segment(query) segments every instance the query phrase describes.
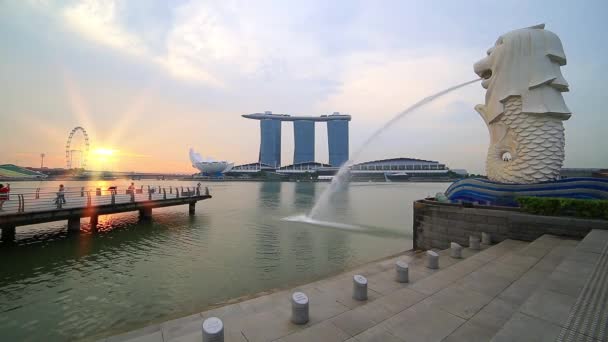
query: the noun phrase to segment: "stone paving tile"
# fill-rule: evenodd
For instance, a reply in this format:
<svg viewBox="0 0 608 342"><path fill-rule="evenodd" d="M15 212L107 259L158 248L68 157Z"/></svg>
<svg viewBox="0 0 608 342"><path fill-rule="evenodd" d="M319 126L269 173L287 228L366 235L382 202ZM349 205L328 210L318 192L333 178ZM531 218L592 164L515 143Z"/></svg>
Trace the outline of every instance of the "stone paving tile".
<svg viewBox="0 0 608 342"><path fill-rule="evenodd" d="M510 253L500 257L495 260L495 262L509 265L513 267L521 270L526 271L534 266L540 259L532 256L519 255L514 253Z"/></svg>
<svg viewBox="0 0 608 342"><path fill-rule="evenodd" d="M160 331L156 331L156 332L129 338L123 341L129 340L127 341L131 342L163 342L163 337L161 332ZM108 341L115 341L113 340L105 340Z"/></svg>
<svg viewBox="0 0 608 342"><path fill-rule="evenodd" d="M519 306L508 302L498 298L495 298L474 316L469 321L492 331L497 332L512 316L518 310Z"/></svg>
<svg viewBox="0 0 608 342"><path fill-rule="evenodd" d="M587 279L593 271L595 263L591 263L587 261L579 260L573 260L569 258L560 263L560 265L555 268L555 271L563 272L568 273L574 276Z"/></svg>
<svg viewBox="0 0 608 342"><path fill-rule="evenodd" d="M444 342L459 342L482 341L488 341L495 335L496 331L492 329L482 326L470 321L467 321L453 332L446 338L441 341Z"/></svg>
<svg viewBox="0 0 608 342"><path fill-rule="evenodd" d="M287 342L307 342L312 341L335 342L339 342L344 341L350 338L350 335L349 335L337 327L329 321L326 321L321 323L314 325L309 328L299 332L286 336L276 341Z"/></svg>
<svg viewBox="0 0 608 342"><path fill-rule="evenodd" d="M405 340L397 337L390 332L387 328L387 324L379 324L355 336L352 340L352 342L404 342Z"/></svg>
<svg viewBox="0 0 608 342"><path fill-rule="evenodd" d="M333 324L351 336L356 335L390 317L392 314L387 308L374 302L343 313L335 317L330 320Z"/></svg>
<svg viewBox="0 0 608 342"><path fill-rule="evenodd" d="M203 318L200 313L198 314L192 315L169 321L165 322L161 324L161 329L164 341L169 341L177 337L189 334L196 331L200 331L202 326Z"/></svg>
<svg viewBox="0 0 608 342"><path fill-rule="evenodd" d="M566 322L571 308L575 303L577 298L575 297L555 292L542 289L539 289L521 306L520 311L525 314L531 316L547 321L553 324L563 326Z"/></svg>
<svg viewBox="0 0 608 342"><path fill-rule="evenodd" d="M469 290L473 290L484 294L493 297L499 294L513 282L513 280L480 270L481 271L474 271L456 282L455 284Z"/></svg>
<svg viewBox="0 0 608 342"><path fill-rule="evenodd" d="M104 341L109 342L113 342L132 341L136 341L136 338L147 336L155 336L156 332L160 333L160 325L152 325L143 328L132 331L122 334L109 337Z"/></svg>
<svg viewBox="0 0 608 342"><path fill-rule="evenodd" d="M501 299L515 305L519 306L525 302L540 286L545 279L550 275L550 271L530 271L514 282L497 296Z"/></svg>
<svg viewBox="0 0 608 342"><path fill-rule="evenodd" d="M490 262L485 265L479 268L479 270L485 272L499 276L514 281L518 279L525 273L527 269L523 268L520 266L514 266L510 264L500 263L494 262Z"/></svg>
<svg viewBox="0 0 608 342"><path fill-rule="evenodd" d="M382 323L386 325L388 331L393 335L409 342L424 341L439 341L446 337L466 321L465 320L440 309L431 307L425 303L418 303L412 307L399 313Z"/></svg>
<svg viewBox="0 0 608 342"><path fill-rule="evenodd" d="M578 277L569 273L558 271L554 271L547 279L543 284L544 289L556 292L575 297L577 297L583 289L587 279L582 277Z"/></svg>
<svg viewBox="0 0 608 342"><path fill-rule="evenodd" d="M386 309L391 315L393 315L404 310L421 301L428 296L418 292L407 288L398 290L371 303L363 307L364 308L369 305L379 305Z"/></svg>
<svg viewBox="0 0 608 342"><path fill-rule="evenodd" d="M455 272L449 269L442 272L431 275L419 281L412 284L409 288L424 294L430 295L439 291L444 288L448 286L463 276L460 272Z"/></svg>
<svg viewBox="0 0 608 342"><path fill-rule="evenodd" d="M299 326L291 323L289 317L277 317L273 312L263 312L247 316L238 322L234 328L241 330L247 341L252 342L261 341L259 342L272 341L278 339L287 335L304 329L304 326Z"/></svg>
<svg viewBox="0 0 608 342"><path fill-rule="evenodd" d="M462 287L454 285L444 289L421 302L425 303L434 308L439 308L452 314L464 319L468 319L472 317L487 304L492 300L492 297L483 294L476 291L469 290Z"/></svg>
<svg viewBox="0 0 608 342"><path fill-rule="evenodd" d="M559 326L538 318L519 313L515 313L514 315L494 337L491 341L494 342L531 341L540 342L554 342L558 336L562 328ZM590 338L576 333L572 333L576 341L594 341Z"/></svg>
<svg viewBox="0 0 608 342"><path fill-rule="evenodd" d="M396 276L396 272L393 268L393 270L383 271L368 277L368 288L381 294L385 295L403 287L407 286L407 284L402 284L395 281Z"/></svg>

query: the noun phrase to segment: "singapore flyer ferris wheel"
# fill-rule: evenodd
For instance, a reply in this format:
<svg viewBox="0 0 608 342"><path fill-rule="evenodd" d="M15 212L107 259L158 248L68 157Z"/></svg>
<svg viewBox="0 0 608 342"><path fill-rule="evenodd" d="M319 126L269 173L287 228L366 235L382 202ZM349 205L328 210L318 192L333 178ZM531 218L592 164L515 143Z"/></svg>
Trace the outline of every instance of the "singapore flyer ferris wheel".
<svg viewBox="0 0 608 342"><path fill-rule="evenodd" d="M66 161L67 169L72 169L72 164L73 152L80 152L80 168L86 168L87 157L89 153L89 139L88 135L86 131L83 127L78 126L73 129L70 133L66 145ZM71 148L72 139L77 132L81 132L84 138L84 150L75 150Z"/></svg>

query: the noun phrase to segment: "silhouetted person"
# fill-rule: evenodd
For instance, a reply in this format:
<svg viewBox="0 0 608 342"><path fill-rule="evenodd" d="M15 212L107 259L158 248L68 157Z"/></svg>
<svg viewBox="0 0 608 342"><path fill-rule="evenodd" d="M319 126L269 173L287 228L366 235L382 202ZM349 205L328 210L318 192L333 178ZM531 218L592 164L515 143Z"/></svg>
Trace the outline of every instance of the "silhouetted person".
<svg viewBox="0 0 608 342"><path fill-rule="evenodd" d="M10 188L10 184L7 183L7 187L2 184L0 184L0 210L4 210L2 208L5 201L7 201L9 198Z"/></svg>
<svg viewBox="0 0 608 342"><path fill-rule="evenodd" d="M127 194L134 194L135 192L135 188L134 183L133 181L129 187L128 186Z"/></svg>
<svg viewBox="0 0 608 342"><path fill-rule="evenodd" d="M65 198L65 189L63 184L60 184L59 189L57 195L57 201L60 201L65 204L67 202Z"/></svg>

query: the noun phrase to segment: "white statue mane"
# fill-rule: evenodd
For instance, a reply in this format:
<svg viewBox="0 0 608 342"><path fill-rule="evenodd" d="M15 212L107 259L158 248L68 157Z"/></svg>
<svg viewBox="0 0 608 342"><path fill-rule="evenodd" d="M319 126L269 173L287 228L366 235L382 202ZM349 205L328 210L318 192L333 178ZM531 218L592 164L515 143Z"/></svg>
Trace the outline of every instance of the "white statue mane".
<svg viewBox="0 0 608 342"><path fill-rule="evenodd" d="M561 93L569 91L569 85L562 75L560 67L566 64L566 57L559 37L554 33L544 29L544 24L512 31L499 37L494 46L487 51L488 56L475 64L474 69L479 76L485 78L481 84L487 91L484 111L486 122L491 122L504 111L503 102L510 96L522 96L522 112L530 114L547 114L556 116L562 119L568 119L571 113L565 103Z"/></svg>

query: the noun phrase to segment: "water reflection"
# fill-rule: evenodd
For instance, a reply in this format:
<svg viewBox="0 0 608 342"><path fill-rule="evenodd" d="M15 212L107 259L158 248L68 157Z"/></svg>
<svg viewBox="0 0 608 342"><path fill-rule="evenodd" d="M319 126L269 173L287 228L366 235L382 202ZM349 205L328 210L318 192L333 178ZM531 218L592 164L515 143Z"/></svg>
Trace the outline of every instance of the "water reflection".
<svg viewBox="0 0 608 342"><path fill-rule="evenodd" d="M275 209L279 207L281 203L281 196L282 182L260 182L259 193L259 199L258 203L261 207L271 209Z"/></svg>
<svg viewBox="0 0 608 342"><path fill-rule="evenodd" d="M317 185L316 183L308 182L296 182L294 189L294 205L297 210L304 212L310 209L313 205L316 193Z"/></svg>

